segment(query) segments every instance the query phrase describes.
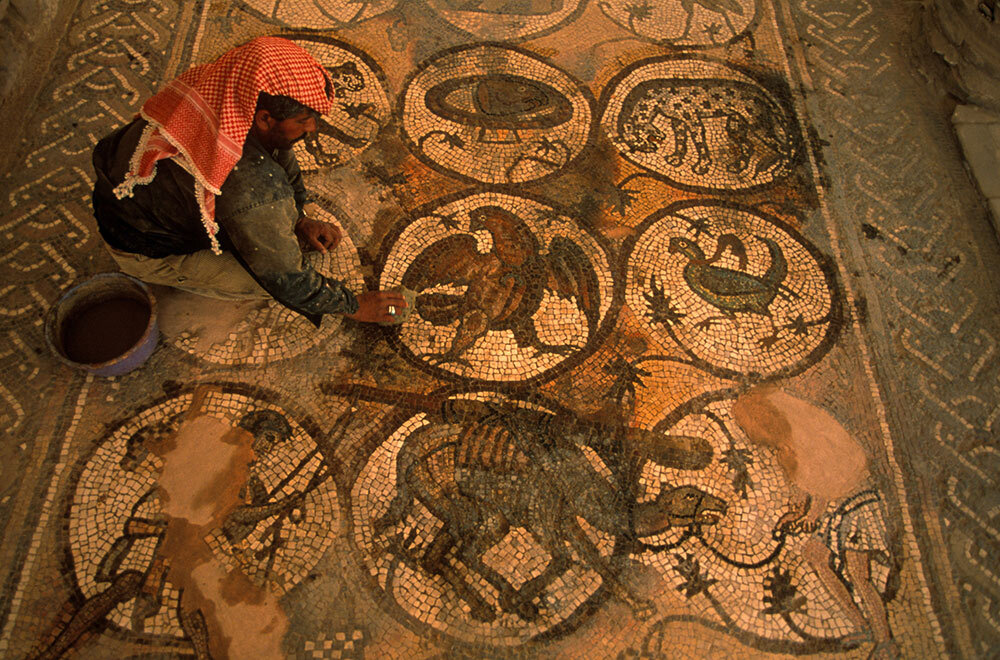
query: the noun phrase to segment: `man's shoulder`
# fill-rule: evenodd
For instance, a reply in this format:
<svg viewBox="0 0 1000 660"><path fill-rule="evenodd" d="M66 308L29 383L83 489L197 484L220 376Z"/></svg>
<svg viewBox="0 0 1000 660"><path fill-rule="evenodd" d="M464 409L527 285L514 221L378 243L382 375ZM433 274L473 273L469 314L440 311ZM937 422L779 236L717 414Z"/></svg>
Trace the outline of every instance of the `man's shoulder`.
<svg viewBox="0 0 1000 660"><path fill-rule="evenodd" d="M221 193L216 200L217 214L224 218L254 207L275 202L294 199L294 190L288 178L287 172L272 158L265 154L244 154L233 169L221 187Z"/></svg>
<svg viewBox="0 0 1000 660"><path fill-rule="evenodd" d="M266 179L275 179L279 182L287 182L287 171L273 158L266 154L254 152L246 152L236 164L223 185L223 191L230 181Z"/></svg>
<svg viewBox="0 0 1000 660"><path fill-rule="evenodd" d="M270 188L287 188L290 196L292 188L288 180L288 172L269 154L262 152L246 150L222 185L222 193L225 194L227 189L233 190L245 188L249 186L257 187L262 186Z"/></svg>

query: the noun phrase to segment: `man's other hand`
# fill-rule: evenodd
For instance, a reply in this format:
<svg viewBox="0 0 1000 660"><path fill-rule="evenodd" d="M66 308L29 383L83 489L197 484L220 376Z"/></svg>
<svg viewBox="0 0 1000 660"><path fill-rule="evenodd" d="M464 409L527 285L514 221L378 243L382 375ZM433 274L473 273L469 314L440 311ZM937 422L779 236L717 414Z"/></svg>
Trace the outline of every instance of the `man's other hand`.
<svg viewBox="0 0 1000 660"><path fill-rule="evenodd" d="M295 227L295 232L299 239L303 249L312 249L324 254L338 246L342 238L341 230L333 224L312 219L303 215L298 221Z"/></svg>
<svg viewBox="0 0 1000 660"><path fill-rule="evenodd" d="M361 322L369 322L392 323L395 318L407 305L405 298L401 293L390 291L368 291L357 296L359 306L356 313L344 316L353 320Z"/></svg>

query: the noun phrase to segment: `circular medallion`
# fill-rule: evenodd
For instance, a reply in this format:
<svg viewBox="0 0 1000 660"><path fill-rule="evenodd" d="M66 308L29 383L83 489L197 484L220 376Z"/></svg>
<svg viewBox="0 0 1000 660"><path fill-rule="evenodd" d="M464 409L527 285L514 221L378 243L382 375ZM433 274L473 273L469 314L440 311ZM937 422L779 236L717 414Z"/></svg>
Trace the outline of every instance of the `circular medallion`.
<svg viewBox="0 0 1000 660"><path fill-rule="evenodd" d="M459 377L502 382L522 381L545 373L590 348L608 319L614 298L614 283L607 256L597 239L579 227L573 219L544 202L491 190L433 203L414 214L416 218L388 245L379 285L382 290L402 286L416 293L415 310L399 329L399 340L414 359L427 366Z"/></svg>
<svg viewBox="0 0 1000 660"><path fill-rule="evenodd" d="M658 212L645 221L628 258L626 301L637 317L664 346L678 345L687 353L727 378L740 375L775 376L796 372L814 363L830 348L842 324L841 302L832 268L820 252L787 224L757 211L727 203L680 202Z"/></svg>
<svg viewBox="0 0 1000 660"><path fill-rule="evenodd" d="M401 103L402 127L410 149L432 167L465 179L492 184L518 183L539 179L559 171L579 156L587 144L592 128L592 102L589 92L565 73L526 51L500 45L472 45L445 51L424 62L406 86Z"/></svg>
<svg viewBox="0 0 1000 660"><path fill-rule="evenodd" d="M321 344L333 352L346 340L341 329L342 317L338 314L324 315L321 327L317 328L306 318L275 301L271 300L252 310L238 322L226 338L207 347L203 347L201 339L196 335L184 332L170 339L176 346L188 353L212 363L230 365L261 365L293 357ZM338 247L325 254L310 251L303 256L321 275L341 281L351 290L357 292L365 288L357 251L347 233L343 232L342 241ZM320 209L312 215L316 219L337 224L333 216L324 210Z"/></svg>
<svg viewBox="0 0 1000 660"><path fill-rule="evenodd" d="M295 144L294 150L301 169L305 172L340 165L369 146L374 140L380 129L388 123L391 117L391 109L384 83L384 76L380 68L367 54L335 39L317 35L300 35L287 37L318 60L329 74L334 100L331 112L319 118L316 131Z"/></svg>
<svg viewBox="0 0 1000 660"><path fill-rule="evenodd" d="M840 641L853 630L846 613L825 588L821 577L803 558L817 540L828 548L831 566L842 563L844 549L861 537L870 549L877 547L885 558L870 561L872 583L884 593L891 551L882 544L884 521L869 517L881 503L873 490L863 490L837 503L822 502L825 511L811 531L788 533L785 521L806 515L809 505L804 493L789 482L783 463L790 456L788 444L771 447L750 441L733 418L733 401L726 393L712 393L697 397L669 413L655 427L655 431L674 438L700 438L710 444L717 459L698 472L679 470L649 460L641 466L639 480L646 487L639 506L680 488L697 490L695 511L716 511L711 525L697 523L684 529L672 529L661 535L644 537L639 541L646 549L635 559L661 574L674 598L682 596L694 616L733 621L732 627L773 643L772 652L793 653L802 648L803 640L841 650ZM809 444L809 437L794 441Z"/></svg>
<svg viewBox="0 0 1000 660"><path fill-rule="evenodd" d="M800 140L793 117L773 95L747 75L724 64L698 59L655 58L637 63L619 74L608 87L603 104L603 128L624 158L681 186L711 190L741 190L768 184L789 173L801 150Z"/></svg>
<svg viewBox="0 0 1000 660"><path fill-rule="evenodd" d="M597 4L607 17L630 32L648 40L670 45L688 47L709 47L731 42L746 32L754 23L757 9L755 0L663 0L652 2L645 0L637 2L629 0L603 0Z"/></svg>
<svg viewBox="0 0 1000 660"><path fill-rule="evenodd" d="M106 616L112 624L140 633L177 637L185 636L177 616L180 594L165 574L169 559L161 554L169 519L163 514L158 479L164 463L148 446L176 434L194 401L194 393L185 393L147 408L112 430L81 469L68 515L68 538L77 586L85 599L116 591L121 603ZM212 389L200 401L199 414L216 417L253 435L255 458L250 468L246 502L232 511L221 528L212 532L205 540L219 561L239 569L256 584L284 594L307 576L329 546L339 525L338 502L335 487L312 436L278 407L241 393ZM131 571L148 576L145 582L159 586L153 595L133 585L135 594L119 586L118 578Z"/></svg>
<svg viewBox="0 0 1000 660"><path fill-rule="evenodd" d="M429 5L445 20L456 28L481 39L510 41L528 38L552 31L579 15L585 5L585 0L516 0L512 2L495 3L469 2L462 0L427 0Z"/></svg>
<svg viewBox="0 0 1000 660"><path fill-rule="evenodd" d="M446 403L455 419L419 413L408 418L370 453L351 490L351 522L361 561L392 611L463 642L501 646L515 646L566 622L589 600L616 578L620 565L615 554L616 536L598 529L599 522L616 515L619 504L608 468L594 451L546 434L542 427L554 414L537 406L484 393L472 393ZM619 525L627 525L627 512L617 512Z"/></svg>
<svg viewBox="0 0 1000 660"><path fill-rule="evenodd" d="M666 467L654 461L647 461L641 466L639 480L645 487L640 501L652 501L666 492L680 488L693 488L703 494L697 508L715 512L717 517L712 524L672 528L662 534L641 538L647 551L636 555L637 560L659 572L670 586L663 591L685 595L687 605L697 614L714 617L717 607L740 623L734 626L779 639L789 637L781 617L764 616L764 581L774 567L797 560L794 554L781 554L783 546L774 540L771 533L790 500L790 491L773 456L749 444L729 415L733 401L714 394L696 398L664 416L654 430L671 437L695 437L709 443L716 458L702 470L695 472ZM709 594L711 598L692 598L700 593Z"/></svg>
<svg viewBox="0 0 1000 660"><path fill-rule="evenodd" d="M238 0L238 4L246 7L250 12L266 21L292 28L300 28L320 30L349 27L389 11L395 7L398 0Z"/></svg>

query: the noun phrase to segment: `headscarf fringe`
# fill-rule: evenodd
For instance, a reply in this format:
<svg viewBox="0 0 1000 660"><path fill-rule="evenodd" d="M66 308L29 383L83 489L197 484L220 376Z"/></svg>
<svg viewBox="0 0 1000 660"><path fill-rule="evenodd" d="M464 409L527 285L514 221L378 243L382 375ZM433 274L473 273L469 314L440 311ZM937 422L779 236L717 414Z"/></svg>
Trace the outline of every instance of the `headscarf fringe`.
<svg viewBox="0 0 1000 660"><path fill-rule="evenodd" d="M270 93L287 95L321 113L328 112L334 100L327 94L329 75L313 56L296 44L280 37L258 37L208 63L194 67L177 78L178 90L170 86L145 102L139 114L147 122L123 180L113 191L119 199L132 195L135 186L151 183L156 173L156 160L172 158L193 176L195 192L202 222L209 236L212 252L222 254L216 235L220 229L215 221L215 196L221 194L220 188L239 158L240 149L252 124L258 93L266 89ZM207 144L199 137L205 130L187 130L192 127L211 130L216 135L215 141ZM156 142L161 138L168 144L169 148ZM199 157L195 160L184 144ZM143 176L143 165L148 169Z"/></svg>
<svg viewBox="0 0 1000 660"><path fill-rule="evenodd" d="M194 183L195 197L198 202L199 209L202 223L205 228L209 238L211 250L215 255L221 255L222 251L217 236L219 229L218 224L214 221L213 214L208 211L206 204L206 190L197 177Z"/></svg>
<svg viewBox="0 0 1000 660"><path fill-rule="evenodd" d="M144 130L143 137L151 127L150 136L155 131L180 153L171 156L194 177L202 187L216 195L221 194L221 190L217 187L210 184L198 168L185 147L178 141L157 121L147 116L141 109L139 115L149 123ZM130 168L138 168L138 162L130 164Z"/></svg>
<svg viewBox="0 0 1000 660"><path fill-rule="evenodd" d="M113 191L116 197L120 199L131 197L135 186L149 184L156 176L156 166L155 161L149 176L138 176L142 157L146 151L150 140L157 126L150 122L142 131L136 148L130 160L128 169L121 184L115 187Z"/></svg>

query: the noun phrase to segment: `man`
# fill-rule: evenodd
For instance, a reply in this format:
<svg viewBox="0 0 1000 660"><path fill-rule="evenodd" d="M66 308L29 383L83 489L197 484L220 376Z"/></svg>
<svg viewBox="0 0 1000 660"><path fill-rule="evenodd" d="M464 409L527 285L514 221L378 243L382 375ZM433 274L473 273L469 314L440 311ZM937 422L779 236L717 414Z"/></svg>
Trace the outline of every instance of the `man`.
<svg viewBox="0 0 1000 660"><path fill-rule="evenodd" d="M92 155L97 177L92 201L100 232L121 270L142 280L221 299L275 299L318 324L322 314L339 313L360 322L390 322L407 305L402 295L392 292L369 291L356 296L340 282L321 275L302 258L300 243L324 253L338 245L341 235L336 226L310 219L305 212L306 190L291 146L315 130L318 114L328 112L332 103L330 84L324 68L299 46L281 38L261 37L228 52L215 61L189 70L144 104L139 117L100 141Z"/></svg>

